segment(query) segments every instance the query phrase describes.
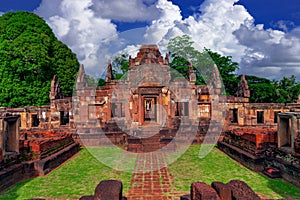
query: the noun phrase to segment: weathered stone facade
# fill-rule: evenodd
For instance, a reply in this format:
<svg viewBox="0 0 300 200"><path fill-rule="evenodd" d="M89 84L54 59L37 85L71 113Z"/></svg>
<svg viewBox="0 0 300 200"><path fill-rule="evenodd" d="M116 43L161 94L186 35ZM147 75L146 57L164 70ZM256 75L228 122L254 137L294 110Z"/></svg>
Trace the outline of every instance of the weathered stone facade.
<svg viewBox="0 0 300 200"><path fill-rule="evenodd" d="M245 165L259 171L272 167L276 167L283 171L291 171L295 174L300 168L298 164L300 151L299 118L299 103L289 104L279 104L249 103L250 94L247 81L243 75L237 89L236 95L228 97L222 96L222 86L218 76L217 65L212 68L212 76L208 85L204 86L195 85L196 77L190 62L188 77L172 79L172 72L169 66L169 57L167 53L164 58L156 45L143 45L135 58L129 57L129 72L119 80L114 80L111 62L107 63L106 86L96 87L89 86L86 78L84 66L80 66L73 97L64 97L59 82L59 77L54 76L50 88L50 106L15 108L17 109L0 108L0 134L0 164L9 160L9 155L17 155L21 153L35 155L32 159L43 159L53 155L69 146L73 146L75 142L86 145L105 145L109 144L118 145L126 150L134 152L150 152L167 146L173 152L176 148L176 143L172 141L180 129L185 134L176 139L183 141L190 137L195 145L203 142L205 138L212 137L205 142L214 143L219 140L219 148ZM300 177L290 173L286 178L293 176L294 183L300 182ZM289 161L285 161L288 157L292 157ZM7 134L12 135L7 140ZM208 131L212 132L207 136Z"/></svg>

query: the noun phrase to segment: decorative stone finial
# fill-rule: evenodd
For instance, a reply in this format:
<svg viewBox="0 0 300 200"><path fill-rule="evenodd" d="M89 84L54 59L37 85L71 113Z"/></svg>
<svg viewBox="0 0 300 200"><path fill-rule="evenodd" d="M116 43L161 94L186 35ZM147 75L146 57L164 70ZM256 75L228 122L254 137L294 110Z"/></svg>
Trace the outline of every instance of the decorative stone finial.
<svg viewBox="0 0 300 200"><path fill-rule="evenodd" d="M54 75L52 80L51 83L51 89L49 97L50 97L50 100L59 99L65 98L64 97L62 91L61 87L60 89L60 84L59 84L57 75Z"/></svg>
<svg viewBox="0 0 300 200"><path fill-rule="evenodd" d="M111 82L111 81L113 78L113 74L111 61L109 60L108 59L108 64L106 76L106 82Z"/></svg>
<svg viewBox="0 0 300 200"><path fill-rule="evenodd" d="M241 79L239 83L238 84L238 88L236 94L237 97L241 97L250 98L250 92L247 81L246 80L244 73L241 77Z"/></svg>

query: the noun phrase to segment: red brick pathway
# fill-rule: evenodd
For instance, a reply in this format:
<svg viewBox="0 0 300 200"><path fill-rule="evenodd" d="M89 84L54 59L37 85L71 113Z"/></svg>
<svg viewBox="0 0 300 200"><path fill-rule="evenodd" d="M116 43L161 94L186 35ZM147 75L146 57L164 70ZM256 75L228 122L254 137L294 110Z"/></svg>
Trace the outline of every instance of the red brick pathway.
<svg viewBox="0 0 300 200"><path fill-rule="evenodd" d="M175 199L174 195L176 191L173 186L174 184L174 180L172 176L169 172L167 166L166 168L165 155L162 153L158 153L154 153L141 154L139 155L135 165L135 173L133 173L131 180L131 187L127 195L128 200L164 200Z"/></svg>

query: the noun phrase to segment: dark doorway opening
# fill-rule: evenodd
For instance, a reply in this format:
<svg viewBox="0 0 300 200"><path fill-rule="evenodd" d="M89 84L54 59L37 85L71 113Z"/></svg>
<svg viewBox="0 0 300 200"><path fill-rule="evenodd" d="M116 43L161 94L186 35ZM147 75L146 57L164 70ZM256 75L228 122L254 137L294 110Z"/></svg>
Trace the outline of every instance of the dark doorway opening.
<svg viewBox="0 0 300 200"><path fill-rule="evenodd" d="M69 112L60 111L60 125L67 125L69 122Z"/></svg>
<svg viewBox="0 0 300 200"><path fill-rule="evenodd" d="M144 120L147 121L156 121L157 119L156 113L157 115L156 106L156 97L147 97L145 98L144 99Z"/></svg>

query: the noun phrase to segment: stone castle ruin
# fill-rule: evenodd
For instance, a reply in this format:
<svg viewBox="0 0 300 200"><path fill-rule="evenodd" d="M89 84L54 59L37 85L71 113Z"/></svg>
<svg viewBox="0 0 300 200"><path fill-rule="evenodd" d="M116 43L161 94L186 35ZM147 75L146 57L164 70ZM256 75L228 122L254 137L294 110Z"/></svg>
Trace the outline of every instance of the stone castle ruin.
<svg viewBox="0 0 300 200"><path fill-rule="evenodd" d="M266 173L269 177L278 174L287 180L300 186L300 116L299 112L300 104L296 103L287 104L271 103L249 103L250 94L246 78L242 76L235 96L224 97L221 93L221 86L216 78L218 74L216 65L212 70L212 80L214 87L195 85L196 76L190 63L188 76L174 80L169 65L169 58L168 54L163 57L160 52L157 45L142 45L136 57L128 59L130 64L128 73L119 80L115 80L112 73L112 65L108 63L105 86L93 87L88 85L83 64L80 67L73 97L65 97L59 83L59 77L54 76L50 88L50 106L14 108L0 108L0 169L9 169L10 166L18 164L18 168L11 169L23 178L46 174L76 152L79 145L106 145L110 143L131 152L151 152L165 147L170 151L174 151L176 147L175 136L177 141L191 140L187 144L200 144L204 141L209 142L217 141L219 148L230 156L251 169ZM1 190L22 179L20 178L13 182L8 180L12 177L7 173L0 173Z"/></svg>

